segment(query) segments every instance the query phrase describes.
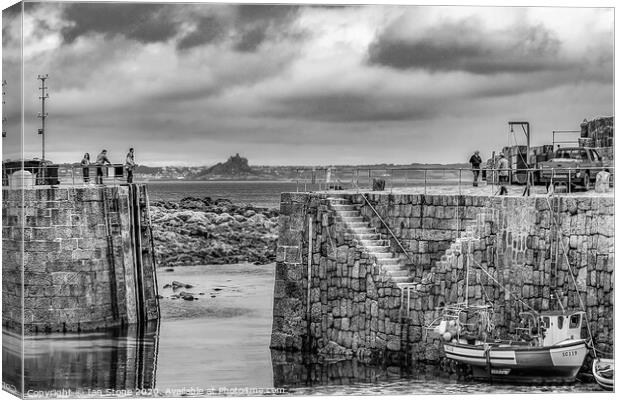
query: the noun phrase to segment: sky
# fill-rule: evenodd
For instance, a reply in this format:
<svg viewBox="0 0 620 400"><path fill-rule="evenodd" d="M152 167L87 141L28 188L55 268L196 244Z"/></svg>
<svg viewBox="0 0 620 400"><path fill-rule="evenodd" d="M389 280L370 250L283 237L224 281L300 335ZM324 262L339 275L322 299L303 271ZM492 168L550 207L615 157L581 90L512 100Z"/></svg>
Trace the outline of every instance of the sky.
<svg viewBox="0 0 620 400"><path fill-rule="evenodd" d="M87 151L92 157L105 147L112 162L122 162L129 147L135 147L137 163L147 165L213 165L236 153L248 158L251 165L328 165L387 163L464 163L477 148L485 159L506 145L525 144L524 134L517 130L511 135L507 122L513 119L531 122L532 145L551 144L553 130L575 130L583 119L613 115L613 12L612 8L406 6L343 6L206 4L82 3L28 2L23 11L23 50L21 12L17 6L2 12L2 76L7 82L4 114L7 119L3 158L19 158L20 124L20 81L23 77L24 125L24 156L41 157L38 74L48 74L46 158L55 162L78 162Z"/></svg>

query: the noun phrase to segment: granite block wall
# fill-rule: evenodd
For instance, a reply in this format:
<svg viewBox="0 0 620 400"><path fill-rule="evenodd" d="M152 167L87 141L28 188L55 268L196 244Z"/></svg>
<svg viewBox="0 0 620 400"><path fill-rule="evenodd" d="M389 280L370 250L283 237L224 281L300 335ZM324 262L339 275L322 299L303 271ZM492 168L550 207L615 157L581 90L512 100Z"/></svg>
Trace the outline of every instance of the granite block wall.
<svg viewBox="0 0 620 400"><path fill-rule="evenodd" d="M129 187L65 187L57 188L38 187L31 189L3 190L3 325L15 330L21 330L23 301L23 323L26 332L82 331L137 322L136 286L137 272L135 266L136 247L131 225ZM151 277L140 274L140 279L154 279L154 273ZM23 246L23 253L16 251Z"/></svg>

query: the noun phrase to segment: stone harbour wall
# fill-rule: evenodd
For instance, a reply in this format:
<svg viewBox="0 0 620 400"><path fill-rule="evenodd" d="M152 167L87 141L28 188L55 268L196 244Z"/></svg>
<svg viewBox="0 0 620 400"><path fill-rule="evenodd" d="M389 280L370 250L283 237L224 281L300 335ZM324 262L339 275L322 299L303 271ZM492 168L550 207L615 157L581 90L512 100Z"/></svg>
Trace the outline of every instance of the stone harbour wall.
<svg viewBox="0 0 620 400"><path fill-rule="evenodd" d="M442 353L439 339L424 328L440 315L438 308L465 299L465 272L469 266L468 294L470 303L493 302L495 311L496 337L514 335L524 307L516 298L539 311L566 309L580 310L579 295L585 306L597 349L607 352L613 350L613 290L614 268L613 227L614 197L571 196L547 198L541 197L515 197L394 195L382 193L368 193L367 198L413 259L405 263L414 286L408 295L396 287L388 273L352 241L351 233L327 208L326 194L282 194L275 291L272 348L379 357L392 353L416 361L438 361ZM360 205L364 218L387 237L387 230L360 194L337 194ZM309 218L312 222L311 280L308 287ZM403 252L392 242L392 252ZM571 270L580 291L575 290Z"/></svg>
<svg viewBox="0 0 620 400"><path fill-rule="evenodd" d="M137 185L132 187L63 187L59 188L37 187L31 189L3 190L3 280L2 285L3 325L20 332L22 326L21 310L23 294L23 321L25 332L82 331L137 322L146 315L146 319L158 318L154 264L148 260L153 257L148 245L141 244L135 230L138 205L136 200L139 196L132 196L131 190L141 190ZM15 254L19 247L23 248L23 261Z"/></svg>

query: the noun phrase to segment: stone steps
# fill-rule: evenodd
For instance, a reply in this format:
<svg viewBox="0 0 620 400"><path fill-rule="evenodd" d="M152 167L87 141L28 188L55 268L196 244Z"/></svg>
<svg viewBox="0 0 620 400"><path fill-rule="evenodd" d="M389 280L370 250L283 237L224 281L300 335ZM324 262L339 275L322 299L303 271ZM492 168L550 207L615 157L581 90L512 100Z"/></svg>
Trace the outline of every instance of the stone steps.
<svg viewBox="0 0 620 400"><path fill-rule="evenodd" d="M358 242L362 245L366 247L377 246L387 246L388 244L386 240L380 239L376 238L378 239L359 239Z"/></svg>
<svg viewBox="0 0 620 400"><path fill-rule="evenodd" d="M356 206L352 205L345 205L339 204L335 205L332 205L331 208L338 212L355 211L359 211L359 210Z"/></svg>
<svg viewBox="0 0 620 400"><path fill-rule="evenodd" d="M376 254L372 254L376 256L377 260L381 265L388 266L400 266L401 264L400 260L398 259L389 257L381 258Z"/></svg>
<svg viewBox="0 0 620 400"><path fill-rule="evenodd" d="M389 246L377 246L374 245L370 246L364 246L366 247L368 251L375 253L391 253Z"/></svg>
<svg viewBox="0 0 620 400"><path fill-rule="evenodd" d="M360 227L355 229L354 233L358 238L363 239L370 237L379 237L379 234L377 233L375 228L365 227Z"/></svg>
<svg viewBox="0 0 620 400"><path fill-rule="evenodd" d="M403 284L410 283L409 271L406 265L408 261L405 255L394 254L389 245L389 241L382 238L378 232L362 214L359 206L352 204L348 199L331 197L327 198L330 208L334 210L339 222L343 223L358 241L358 246L362 247L368 254L374 257L385 273L389 274L392 280L397 284Z"/></svg>
<svg viewBox="0 0 620 400"><path fill-rule="evenodd" d="M336 213L342 218L347 217L358 217L360 214L358 210L341 210Z"/></svg>

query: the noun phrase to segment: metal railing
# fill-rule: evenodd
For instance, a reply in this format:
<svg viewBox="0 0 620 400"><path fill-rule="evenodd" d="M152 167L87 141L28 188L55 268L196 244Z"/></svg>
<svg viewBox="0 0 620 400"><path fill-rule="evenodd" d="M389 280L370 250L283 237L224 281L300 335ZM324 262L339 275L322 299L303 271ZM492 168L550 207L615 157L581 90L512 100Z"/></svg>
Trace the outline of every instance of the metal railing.
<svg viewBox="0 0 620 400"><path fill-rule="evenodd" d="M379 213L373 205L366 196L365 194L361 193L361 195L367 204L384 227L385 227L392 239L388 238L388 244L392 240L394 240L399 248L408 259L412 263L416 263L411 255L405 248L387 223Z"/></svg>
<svg viewBox="0 0 620 400"><path fill-rule="evenodd" d="M2 187L8 187L41 186L45 185L49 186L72 185L118 185L126 182L126 172L123 164L112 164L100 165L92 164L87 166L75 165L67 167L61 167L53 164L47 165L16 167L2 167ZM31 179L31 182L16 182L15 179ZM20 171L26 171L30 175L13 175Z"/></svg>
<svg viewBox="0 0 620 400"><path fill-rule="evenodd" d="M397 188L419 187L425 195L436 189L449 187L452 191L457 190L458 194L462 194L465 188L473 186L473 170L469 168L444 168L440 167L424 168L393 167L378 168L337 167L339 168L296 168L296 191L354 190L358 193L362 190L380 190L392 192ZM608 170L611 175L609 185L613 184L614 166L599 166L587 169L581 168L532 168L510 169L488 168L479 170L478 186L490 188L493 194L503 186L509 186L520 185L527 188L527 180L530 179L530 187L539 187L546 192L551 184L554 188L565 186L568 193L572 193L577 186L582 186L585 171L589 171L589 182L592 187L597 173L603 170ZM505 176L507 181L500 182L500 176Z"/></svg>

